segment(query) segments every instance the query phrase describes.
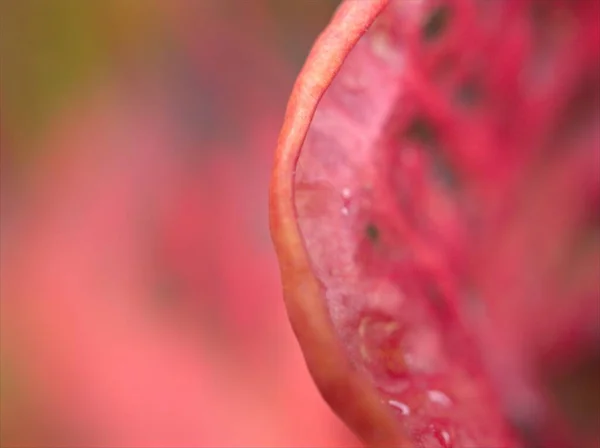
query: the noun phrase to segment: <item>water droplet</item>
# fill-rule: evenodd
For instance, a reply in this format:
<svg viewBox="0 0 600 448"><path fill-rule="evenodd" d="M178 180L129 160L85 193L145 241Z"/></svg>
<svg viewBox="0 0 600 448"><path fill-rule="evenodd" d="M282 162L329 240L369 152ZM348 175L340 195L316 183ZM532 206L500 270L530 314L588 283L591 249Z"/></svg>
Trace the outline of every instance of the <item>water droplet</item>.
<svg viewBox="0 0 600 448"><path fill-rule="evenodd" d="M347 216L350 214L350 209L352 192L350 188L346 187L344 187L341 192L342 202L343 200L343 206L341 210L342 215Z"/></svg>
<svg viewBox="0 0 600 448"><path fill-rule="evenodd" d="M448 407L452 405L452 400L444 393L438 390L428 390L427 393L429 400L434 403L438 404L445 407Z"/></svg>
<svg viewBox="0 0 600 448"><path fill-rule="evenodd" d="M453 443L452 436L450 430L441 426L433 423L428 425L420 435L419 438L420 443L424 446L432 448L453 448Z"/></svg>
<svg viewBox="0 0 600 448"><path fill-rule="evenodd" d="M410 409L408 405L399 401L391 399L392 400L388 400L389 405L393 407L394 409L398 410L401 415L410 415Z"/></svg>
<svg viewBox="0 0 600 448"><path fill-rule="evenodd" d="M437 435L440 442L444 448L449 447L451 447L452 442L450 434L446 431L444 430L440 430Z"/></svg>

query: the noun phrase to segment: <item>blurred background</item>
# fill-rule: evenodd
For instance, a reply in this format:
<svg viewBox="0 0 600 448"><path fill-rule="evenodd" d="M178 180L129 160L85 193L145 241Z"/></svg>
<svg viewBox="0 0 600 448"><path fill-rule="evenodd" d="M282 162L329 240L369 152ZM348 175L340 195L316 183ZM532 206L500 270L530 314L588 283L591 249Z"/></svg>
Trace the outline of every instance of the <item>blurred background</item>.
<svg viewBox="0 0 600 448"><path fill-rule="evenodd" d="M358 446L356 442L323 402L310 379L282 306L278 267L268 234L267 189L274 148L290 89L314 39L328 21L338 1L331 0L0 0L0 215L0 444L4 447L23 446L132 447L237 446Z"/></svg>

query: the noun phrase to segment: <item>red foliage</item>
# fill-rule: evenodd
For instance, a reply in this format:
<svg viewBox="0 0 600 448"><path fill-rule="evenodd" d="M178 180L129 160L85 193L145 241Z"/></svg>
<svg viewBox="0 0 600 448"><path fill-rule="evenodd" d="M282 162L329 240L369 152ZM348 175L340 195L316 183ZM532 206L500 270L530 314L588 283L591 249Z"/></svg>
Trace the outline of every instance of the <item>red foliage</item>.
<svg viewBox="0 0 600 448"><path fill-rule="evenodd" d="M271 227L281 266L288 311L313 376L326 399L355 432L370 444L428 447L553 445L578 446L600 443L597 421L600 414L597 381L600 338L600 238L597 218L600 196L600 2L590 1L450 1L386 1L346 2L316 44L294 88L281 135L271 187Z"/></svg>

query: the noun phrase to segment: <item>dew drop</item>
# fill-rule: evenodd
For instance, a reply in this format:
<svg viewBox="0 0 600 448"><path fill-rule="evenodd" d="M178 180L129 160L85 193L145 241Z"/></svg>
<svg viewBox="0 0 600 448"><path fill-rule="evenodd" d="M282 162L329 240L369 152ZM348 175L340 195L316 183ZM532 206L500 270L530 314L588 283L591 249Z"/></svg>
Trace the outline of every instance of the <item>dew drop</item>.
<svg viewBox="0 0 600 448"><path fill-rule="evenodd" d="M343 200L343 205L341 209L341 214L347 217L350 213L350 205L352 193L350 188L346 187L344 187L341 192L342 202Z"/></svg>
<svg viewBox="0 0 600 448"><path fill-rule="evenodd" d="M432 423L421 433L419 439L421 443L424 447L433 448L453 448L453 443L452 436L449 430L441 427L437 424Z"/></svg>
<svg viewBox="0 0 600 448"><path fill-rule="evenodd" d="M391 406L398 411L401 415L406 415L404 416L410 415L410 409L408 405L399 401L391 399L392 400L388 400L389 405Z"/></svg>
<svg viewBox="0 0 600 448"><path fill-rule="evenodd" d="M428 392L427 390L427 395L430 401L445 407L448 407L452 405L452 401L445 393L438 390L429 390Z"/></svg>
<svg viewBox="0 0 600 448"><path fill-rule="evenodd" d="M448 448L452 446L452 442L450 434L446 431L445 430L441 430L437 433L438 439L444 448Z"/></svg>

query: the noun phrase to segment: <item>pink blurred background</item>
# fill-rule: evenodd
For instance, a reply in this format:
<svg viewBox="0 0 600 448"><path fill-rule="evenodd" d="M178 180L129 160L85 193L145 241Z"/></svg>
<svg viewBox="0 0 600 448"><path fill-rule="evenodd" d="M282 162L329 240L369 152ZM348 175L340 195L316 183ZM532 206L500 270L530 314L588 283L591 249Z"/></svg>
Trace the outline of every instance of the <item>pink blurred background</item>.
<svg viewBox="0 0 600 448"><path fill-rule="evenodd" d="M325 405L308 375L282 306L278 268L268 233L267 188L274 147L292 83L316 35L325 26L337 2L332 0L0 0L1 187L0 256L0 442L1 446L155 447L212 446L355 446L359 445Z"/></svg>

